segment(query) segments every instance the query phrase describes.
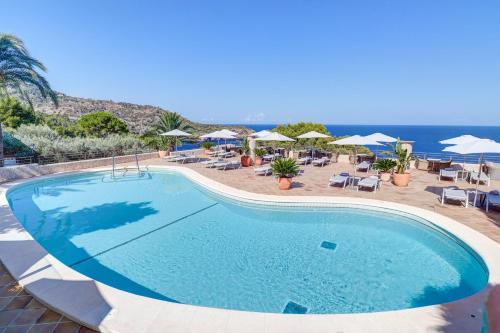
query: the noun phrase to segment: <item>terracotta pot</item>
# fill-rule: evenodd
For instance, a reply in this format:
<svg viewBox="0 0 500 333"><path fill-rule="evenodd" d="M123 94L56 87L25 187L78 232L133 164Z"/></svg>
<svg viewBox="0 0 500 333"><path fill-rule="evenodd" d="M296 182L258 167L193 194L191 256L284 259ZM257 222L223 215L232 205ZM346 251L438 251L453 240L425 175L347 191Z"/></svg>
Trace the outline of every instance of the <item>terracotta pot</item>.
<svg viewBox="0 0 500 333"><path fill-rule="evenodd" d="M162 158L166 157L168 153L168 151L164 150L159 150L158 153L159 157Z"/></svg>
<svg viewBox="0 0 500 333"><path fill-rule="evenodd" d="M406 173L402 174L394 173L393 176L393 183L397 186L404 187L408 186L408 185L410 181L410 173Z"/></svg>
<svg viewBox="0 0 500 333"><path fill-rule="evenodd" d="M279 189L282 190L289 190L291 186L292 182L292 178L284 177L280 177L279 180Z"/></svg>
<svg viewBox="0 0 500 333"><path fill-rule="evenodd" d="M262 165L262 161L263 161L262 157L258 156L256 156L255 161L255 165L258 166Z"/></svg>
<svg viewBox="0 0 500 333"><path fill-rule="evenodd" d="M209 149L205 149L205 155L207 155L211 153L212 151Z"/></svg>
<svg viewBox="0 0 500 333"><path fill-rule="evenodd" d="M251 164L251 157L249 156L241 156L241 163L242 167L249 167Z"/></svg>
<svg viewBox="0 0 500 333"><path fill-rule="evenodd" d="M380 179L384 182L389 182L391 178L391 174L387 172L385 172L380 174Z"/></svg>

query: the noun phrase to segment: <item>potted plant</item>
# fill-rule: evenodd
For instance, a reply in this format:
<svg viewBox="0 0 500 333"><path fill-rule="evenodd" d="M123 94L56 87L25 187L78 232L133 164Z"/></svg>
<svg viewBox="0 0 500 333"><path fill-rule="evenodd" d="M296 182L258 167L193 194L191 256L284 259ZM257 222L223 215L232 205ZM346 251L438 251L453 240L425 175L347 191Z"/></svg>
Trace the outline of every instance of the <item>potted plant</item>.
<svg viewBox="0 0 500 333"><path fill-rule="evenodd" d="M205 141L207 142L203 142L202 147L205 151L205 154L209 154L207 153L211 152L211 149L214 145L214 143L209 141Z"/></svg>
<svg viewBox="0 0 500 333"><path fill-rule="evenodd" d="M399 137L396 144L394 147L394 153L396 156L396 169L393 175L393 181L396 186L405 187L409 185L410 179L410 173L407 172L407 169L409 166L411 158L411 154L408 153L407 149L403 148L399 139Z"/></svg>
<svg viewBox="0 0 500 333"><path fill-rule="evenodd" d="M256 155L255 161L255 165L258 166L262 165L263 160L262 158L267 152L265 149L261 148L256 148L254 152L255 152L255 157Z"/></svg>
<svg viewBox="0 0 500 333"><path fill-rule="evenodd" d="M291 186L292 182L292 178L299 174L299 168L294 159L288 158L278 158L271 164L273 175L278 177L279 183L279 190L288 190Z"/></svg>
<svg viewBox="0 0 500 333"><path fill-rule="evenodd" d="M164 137L159 137L158 144L158 154L160 158L163 158L167 156L171 147L169 140L168 140Z"/></svg>
<svg viewBox="0 0 500 333"><path fill-rule="evenodd" d="M249 143L247 138L244 138L241 149L243 155L241 157L241 163L242 167L249 167L251 164L251 157L249 156L250 150Z"/></svg>
<svg viewBox="0 0 500 333"><path fill-rule="evenodd" d="M390 181L391 173L396 165L397 164L395 160L383 158L384 159L379 159L374 162L373 167L375 169L379 171L380 173L380 177L383 182L387 182Z"/></svg>

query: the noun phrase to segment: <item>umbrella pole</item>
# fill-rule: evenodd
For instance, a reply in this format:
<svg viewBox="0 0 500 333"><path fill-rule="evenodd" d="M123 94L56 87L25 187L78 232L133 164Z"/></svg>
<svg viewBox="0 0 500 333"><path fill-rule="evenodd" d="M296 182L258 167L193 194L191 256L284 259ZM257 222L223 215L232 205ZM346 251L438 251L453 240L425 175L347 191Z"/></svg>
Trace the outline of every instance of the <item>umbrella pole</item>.
<svg viewBox="0 0 500 333"><path fill-rule="evenodd" d="M482 169L483 159L483 155L485 154L481 153L480 158L479 165L478 178L476 182L476 186L474 200L474 206L476 206L477 199L478 193L478 189L481 175Z"/></svg>

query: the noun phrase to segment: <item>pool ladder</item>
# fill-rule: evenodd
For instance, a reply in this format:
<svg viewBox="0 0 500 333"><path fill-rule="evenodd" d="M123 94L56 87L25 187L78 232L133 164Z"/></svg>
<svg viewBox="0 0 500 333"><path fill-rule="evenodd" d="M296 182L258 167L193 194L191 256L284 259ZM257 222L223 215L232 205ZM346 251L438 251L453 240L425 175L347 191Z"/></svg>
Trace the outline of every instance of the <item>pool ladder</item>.
<svg viewBox="0 0 500 333"><path fill-rule="evenodd" d="M112 174L111 176L114 180L116 177L116 172L119 171L124 171L121 175L122 177L126 175L126 173L132 170L136 171L138 175L141 175L141 173L149 171L147 166L142 171L139 164L138 155L137 153L135 153L135 167L131 168L126 166L122 169L117 169L116 166L115 154L112 155Z"/></svg>

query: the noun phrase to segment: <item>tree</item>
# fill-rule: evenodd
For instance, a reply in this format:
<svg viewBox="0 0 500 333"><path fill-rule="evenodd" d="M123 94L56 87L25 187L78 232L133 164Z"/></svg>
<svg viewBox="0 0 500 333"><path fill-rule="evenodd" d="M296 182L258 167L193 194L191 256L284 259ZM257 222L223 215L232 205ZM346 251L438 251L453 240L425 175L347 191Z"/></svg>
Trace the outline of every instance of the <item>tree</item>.
<svg viewBox="0 0 500 333"><path fill-rule="evenodd" d="M36 122L36 116L32 109L27 107L21 103L14 97L5 97L0 100L0 123L8 127L12 128L16 128L23 124L31 124Z"/></svg>
<svg viewBox="0 0 500 333"><path fill-rule="evenodd" d="M279 133L292 138L295 138L300 135L311 131L315 131L323 134L330 135L326 128L323 124L318 123L304 122L300 122L295 124L279 125L273 130L277 131Z"/></svg>
<svg viewBox="0 0 500 333"><path fill-rule="evenodd" d="M112 134L124 134L128 133L127 124L110 113L106 112L96 112L94 113L90 113L80 117L76 124L77 133L83 136L90 137L105 137Z"/></svg>
<svg viewBox="0 0 500 333"><path fill-rule="evenodd" d="M22 40L13 35L5 34L0 34L0 97L9 97L9 91L13 91L26 100L32 108L31 101L25 89L34 87L40 94L44 98L50 98L58 107L57 95L51 88L48 82L40 72L45 72L46 68L42 63L31 56L25 46ZM3 139L1 126L0 122L0 166L3 166Z"/></svg>
<svg viewBox="0 0 500 333"><path fill-rule="evenodd" d="M157 127L157 135L176 129L186 131L193 128L189 125L185 124L184 120L178 113L174 112L164 112L160 117L160 122ZM180 140L176 137L160 136L158 144L159 148L168 149L175 145L180 143Z"/></svg>

